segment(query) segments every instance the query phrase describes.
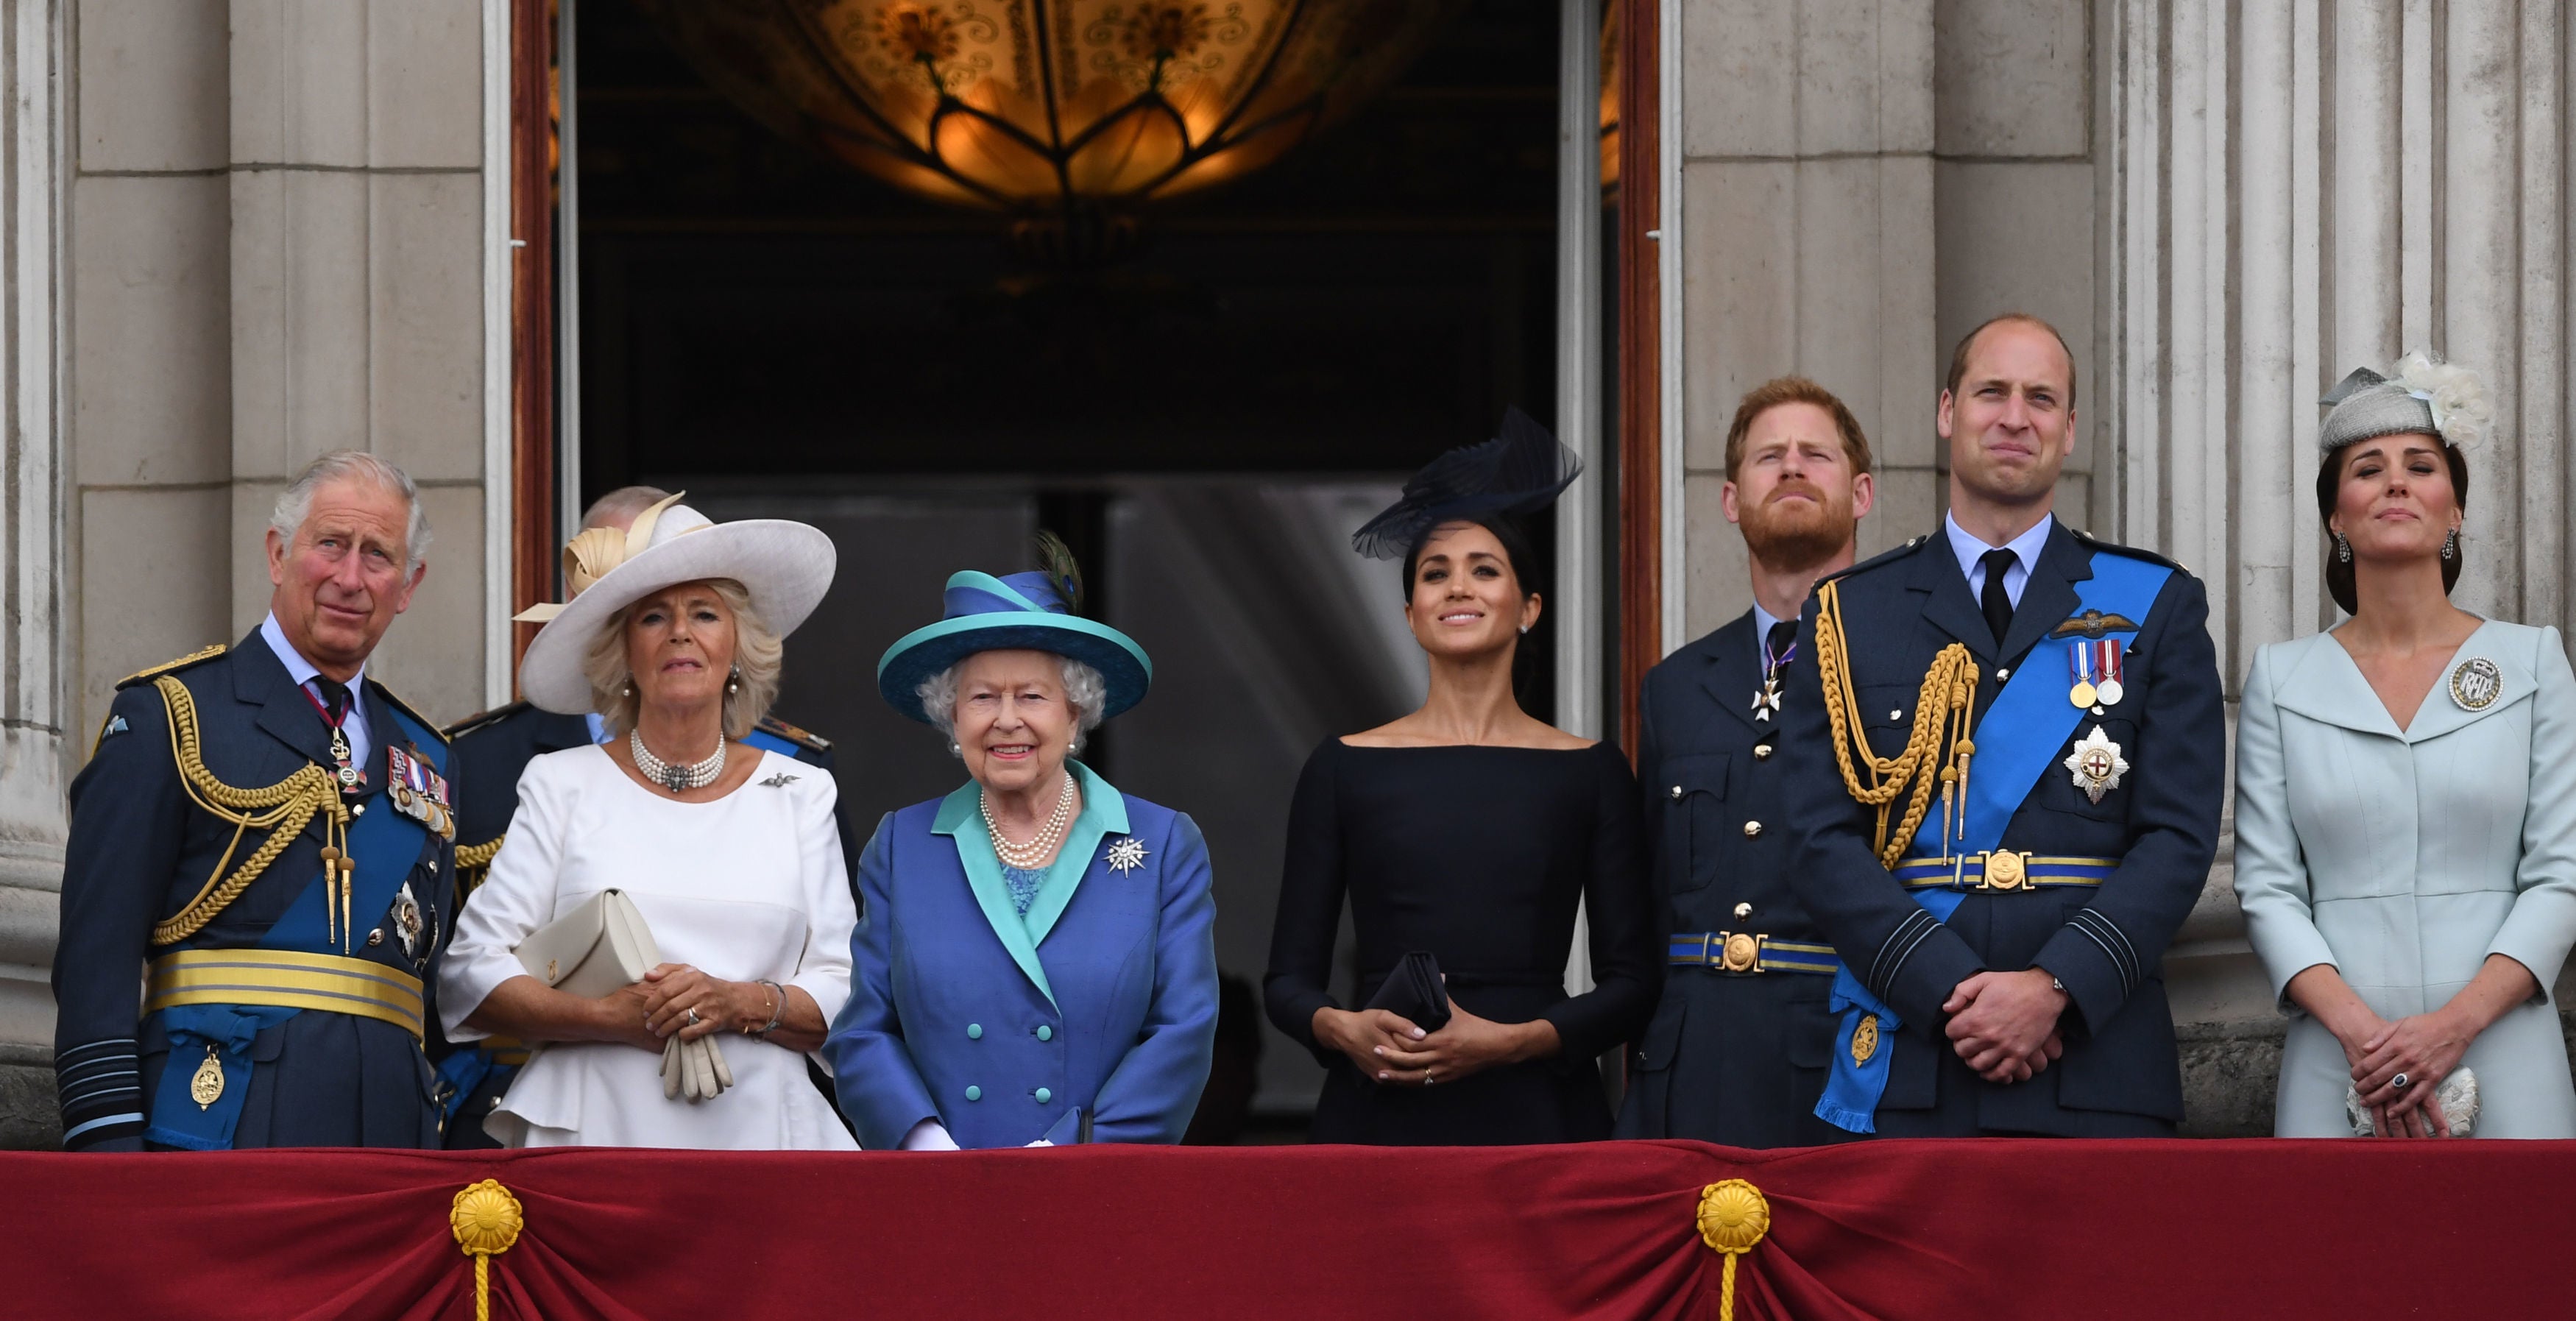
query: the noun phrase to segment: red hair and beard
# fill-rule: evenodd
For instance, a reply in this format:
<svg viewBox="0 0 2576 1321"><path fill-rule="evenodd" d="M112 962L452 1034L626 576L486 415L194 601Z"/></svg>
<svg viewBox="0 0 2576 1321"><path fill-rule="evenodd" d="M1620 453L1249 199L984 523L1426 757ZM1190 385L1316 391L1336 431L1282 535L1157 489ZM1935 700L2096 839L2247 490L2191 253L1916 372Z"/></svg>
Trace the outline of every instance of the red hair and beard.
<svg viewBox="0 0 2576 1321"><path fill-rule="evenodd" d="M1814 568L1841 552L1855 536L1856 524L1851 487L1846 481L1838 491L1801 478L1782 480L1758 505L1748 504L1740 509L1740 529L1753 556L1766 567L1775 571L1796 572ZM1786 498L1803 494L1807 500Z"/></svg>

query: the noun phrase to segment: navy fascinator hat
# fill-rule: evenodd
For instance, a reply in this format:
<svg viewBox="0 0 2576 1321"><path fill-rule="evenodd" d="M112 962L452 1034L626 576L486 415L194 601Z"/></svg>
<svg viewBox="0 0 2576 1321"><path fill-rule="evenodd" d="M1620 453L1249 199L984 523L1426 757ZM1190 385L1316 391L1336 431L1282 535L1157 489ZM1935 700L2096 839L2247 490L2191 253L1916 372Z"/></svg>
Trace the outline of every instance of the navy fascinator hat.
<svg viewBox="0 0 2576 1321"><path fill-rule="evenodd" d="M1443 453L1408 480L1398 501L1353 534L1352 545L1361 555L1378 559L1401 559L1433 528L1450 521L1482 522L1493 517L1531 513L1549 506L1581 473L1580 459L1545 428L1515 407L1506 412L1499 437Z"/></svg>

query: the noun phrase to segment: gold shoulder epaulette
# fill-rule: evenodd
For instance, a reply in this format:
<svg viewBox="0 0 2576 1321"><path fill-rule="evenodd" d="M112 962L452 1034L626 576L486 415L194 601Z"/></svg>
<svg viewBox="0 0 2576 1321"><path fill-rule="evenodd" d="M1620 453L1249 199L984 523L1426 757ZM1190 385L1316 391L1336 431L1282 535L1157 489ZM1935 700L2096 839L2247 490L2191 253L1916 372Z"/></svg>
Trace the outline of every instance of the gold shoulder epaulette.
<svg viewBox="0 0 2576 1321"><path fill-rule="evenodd" d="M428 730L444 744L449 741L450 736L436 724L378 680L372 684L388 703L398 708Z"/></svg>
<svg viewBox="0 0 2576 1321"><path fill-rule="evenodd" d="M829 751L831 745L830 740L772 716L763 716L758 723L759 727L775 735L803 745L817 752Z"/></svg>
<svg viewBox="0 0 2576 1321"><path fill-rule="evenodd" d="M529 705L525 700L519 700L469 716L446 727L442 732L450 742L469 734L498 723L527 709Z"/></svg>
<svg viewBox="0 0 2576 1321"><path fill-rule="evenodd" d="M119 681L115 687L121 689L190 667L223 655L227 649L226 645L219 643L166 662L143 669Z"/></svg>

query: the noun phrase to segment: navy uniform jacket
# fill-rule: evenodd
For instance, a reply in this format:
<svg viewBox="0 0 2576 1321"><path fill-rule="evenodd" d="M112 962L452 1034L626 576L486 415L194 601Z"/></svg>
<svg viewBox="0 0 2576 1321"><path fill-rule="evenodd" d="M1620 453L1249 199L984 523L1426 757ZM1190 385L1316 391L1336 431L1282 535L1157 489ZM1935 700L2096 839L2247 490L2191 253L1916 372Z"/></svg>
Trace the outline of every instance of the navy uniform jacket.
<svg viewBox="0 0 2576 1321"><path fill-rule="evenodd" d="M472 767L460 791L456 846L480 855L481 864L466 868L462 879L466 899L488 870L491 846L503 838L517 808L517 784L528 763L539 755L589 744L593 740L585 716L552 713L520 700L467 718L448 728L456 762ZM449 1124L445 1143L452 1149L485 1149L499 1145L483 1131L481 1119L497 1107L518 1064L525 1062L524 1047L511 1046L498 1054L486 1044L457 1047L463 1057L442 1060L442 1071L458 1088L450 1112L465 1118ZM766 716L747 741L830 772L834 761L829 740ZM835 811L845 858L852 860L854 895L856 847L846 813L836 800Z"/></svg>
<svg viewBox="0 0 2576 1321"><path fill-rule="evenodd" d="M1851 971L1903 1020L1877 1116L1880 1134L1910 1136L2013 1132L2078 1136L2168 1136L2182 1114L2178 1053L2159 960L2196 901L2214 858L2226 772L2222 698L2202 583L2175 565L2126 651L2123 700L2081 720L2006 826L2000 847L2034 854L2120 859L2120 865L2100 887L1969 893L1947 923L1931 920L1872 854L1875 811L1852 800L1835 762L1813 645L1818 611L1810 599L1783 718L1793 792L1787 810L1799 894ZM1945 536L1931 536L1849 570L1837 580L1860 716L1880 758L1903 750L1924 676L1942 647L1964 642L1980 668L1975 710L1981 717L2001 685L1997 670L2046 665L2049 682L2071 685L2067 640L2048 636L2078 610L2075 583L2091 578L2097 555L2156 556L2091 541L2057 524L2045 541L2000 650ZM2064 1058L2022 1084L1992 1085L1970 1073L1943 1034L1942 1004L1959 982L1981 970L2014 971L2038 967L2057 977L2072 1000L2061 1022ZM2096 804L2059 763L2098 723L2132 769Z"/></svg>
<svg viewBox="0 0 2576 1321"><path fill-rule="evenodd" d="M68 1149L138 1150L171 1049L158 1015L144 1017L138 983L145 960L174 950L253 948L321 872L324 822L320 815L205 928L167 948L150 946L150 928L189 906L230 852L229 876L267 836L253 828L234 850L236 828L192 803L180 780L163 698L151 679L168 672L185 685L195 704L204 766L222 783L246 789L275 785L308 764L332 767L329 727L256 630L229 651L139 674L121 684L90 761L70 786L71 820L52 982L57 1005L55 1062ZM419 1040L400 1026L370 1018L307 1009L256 1034L246 1097L232 1146L439 1146L435 1078ZM419 939L407 950L396 908L353 913L352 957L390 965L434 988L437 958L454 924L452 843L426 831L405 880L419 910ZM445 747L424 748L396 721L392 695L371 679L362 686L372 745L360 813L389 812L386 748L407 745L444 762ZM434 741L436 727L403 710Z"/></svg>
<svg viewBox="0 0 2576 1321"><path fill-rule="evenodd" d="M1825 943L1790 882L1790 836L1782 827L1788 778L1780 717L1756 721L1752 703L1763 677L1762 643L1751 610L1674 654L1648 671L1641 688L1638 772L1663 935L1750 931L1788 942ZM1634 1138L1689 1138L1742 1147L1816 1146L1851 1136L1813 1116L1834 1046L1835 1023L1826 1006L1831 977L1784 971L1732 974L1700 967L1674 967L1665 976L1660 1002L1635 1054L1617 1135ZM1791 668L1809 664L1802 651Z"/></svg>

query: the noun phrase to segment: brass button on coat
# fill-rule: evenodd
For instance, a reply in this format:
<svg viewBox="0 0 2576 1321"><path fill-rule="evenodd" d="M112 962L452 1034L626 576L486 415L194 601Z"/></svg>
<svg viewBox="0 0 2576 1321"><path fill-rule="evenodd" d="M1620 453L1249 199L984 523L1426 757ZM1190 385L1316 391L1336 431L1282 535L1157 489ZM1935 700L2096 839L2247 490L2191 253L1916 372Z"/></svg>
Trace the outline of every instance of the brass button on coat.
<svg viewBox="0 0 2576 1321"><path fill-rule="evenodd" d="M1677 785L1673 785L1670 791L1670 796L1675 800L1680 800L1686 795L1683 786Z"/></svg>
<svg viewBox="0 0 2576 1321"><path fill-rule="evenodd" d="M1757 760L1764 760L1771 756L1773 751L1772 744L1758 744L1754 749L1754 755Z"/></svg>
<svg viewBox="0 0 2576 1321"><path fill-rule="evenodd" d="M1759 821L1747 821L1743 827L1743 833L1747 838L1757 837L1762 833L1763 827Z"/></svg>

